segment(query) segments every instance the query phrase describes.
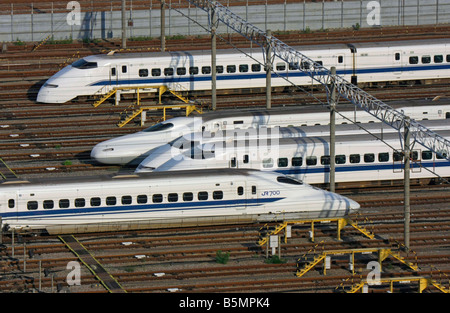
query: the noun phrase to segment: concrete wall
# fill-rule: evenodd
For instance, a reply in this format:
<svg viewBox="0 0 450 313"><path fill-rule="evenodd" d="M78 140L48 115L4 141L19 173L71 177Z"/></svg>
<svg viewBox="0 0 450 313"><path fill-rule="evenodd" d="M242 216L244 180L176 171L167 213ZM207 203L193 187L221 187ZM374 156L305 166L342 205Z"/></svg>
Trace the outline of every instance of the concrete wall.
<svg viewBox="0 0 450 313"><path fill-rule="evenodd" d="M360 27L410 25L441 24L450 22L450 0L384 0L374 1L358 0L348 1L336 0L331 2L327 1L306 2L298 0L298 3L292 3L272 5L231 6L231 10L259 28L275 31L332 29L337 28ZM121 12L110 10L99 12L80 12L79 16L80 26L68 21L72 16L71 9L64 13L37 13L30 8L30 14L19 14L14 12L14 7L3 6L0 18L0 41L40 41L51 34L55 40L68 39L86 39L121 38ZM160 37L160 2L156 0L150 0L148 9L127 10L127 20L132 21L132 26L127 29L128 37ZM173 10L166 10L166 36L187 35L202 35L207 34L205 30L192 21ZM207 26L207 17L203 11L194 7L179 9L185 15L197 21L203 26ZM222 25L217 30L222 33L232 32ZM173 0L165 0L169 3Z"/></svg>

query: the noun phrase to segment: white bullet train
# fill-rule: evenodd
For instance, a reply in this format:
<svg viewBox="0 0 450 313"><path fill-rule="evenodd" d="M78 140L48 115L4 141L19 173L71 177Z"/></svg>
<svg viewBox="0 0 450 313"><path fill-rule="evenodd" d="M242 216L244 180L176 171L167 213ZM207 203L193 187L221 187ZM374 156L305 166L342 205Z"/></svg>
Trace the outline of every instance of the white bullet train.
<svg viewBox="0 0 450 313"><path fill-rule="evenodd" d="M258 128L238 129L213 132L199 132L186 134L168 143L155 148L148 152L148 156L138 165L135 171L137 173L150 172L164 164L172 158L183 157L182 153L197 146L222 141L226 143L233 141L243 143L245 140L255 142L266 140L271 140L272 144L276 144L280 138L318 137L329 136L331 128L327 125L316 125L314 126L265 128L267 127ZM359 134L364 135L369 133L382 138L384 134L393 133L398 131L380 122L375 123L341 124L335 126L335 132L338 136ZM446 120L426 120L421 122L422 125L433 131L450 130L450 123Z"/></svg>
<svg viewBox="0 0 450 313"><path fill-rule="evenodd" d="M308 218L342 217L357 211L360 207L358 203L348 198L316 188L284 175L276 173L236 169L221 170L184 171L173 173L148 173L141 175L109 176L81 178L71 177L20 182L7 182L0 184L0 215L4 227L24 232L44 230L51 234L64 233L76 233L153 228L174 227L274 221Z"/></svg>
<svg viewBox="0 0 450 313"><path fill-rule="evenodd" d="M105 164L126 164L137 165L145 159L151 150L159 146L166 144L183 135L195 132L208 131L213 132L222 130L256 128L261 127L285 127L292 126L325 125L329 124L329 110L321 106L308 106L306 107L289 107L273 108L269 110L228 110L211 112L200 115L192 115L188 117L176 117L157 124L139 132L122 136L101 142L93 148L90 155L93 160ZM406 101L394 102L391 106L416 120L433 120L450 118L450 104L444 101ZM380 122L376 118L364 111L348 106L339 106L339 111L352 121L361 123ZM352 123L338 114L336 114L336 124Z"/></svg>
<svg viewBox="0 0 450 313"><path fill-rule="evenodd" d="M171 159L153 170L159 172L176 171L188 169L206 170L211 169L242 168L276 172L291 176L310 184L329 184L330 160L329 136L319 136L317 137L289 138L281 138L275 141L262 140L210 142L193 148ZM342 183L375 184L394 181L403 179L403 157L401 152L399 133L387 133L382 136L383 141L375 138L371 135L350 135L336 136L335 169L336 183ZM412 149L411 162L411 179L423 183L437 182L439 177L450 177L450 162L441 156L416 143ZM447 139L450 139L450 130L439 130L439 134Z"/></svg>
<svg viewBox="0 0 450 313"><path fill-rule="evenodd" d="M159 86L163 85L175 90L202 91L211 89L211 51L184 51L178 52L131 53L110 53L106 55L91 55L78 60L62 69L47 80L38 93L37 101L43 103L64 103L80 96L88 96L105 94L115 87L146 86ZM326 68L336 67L337 73L349 81L361 83L403 81L417 81L450 77L450 43L448 39L431 39L431 40L397 41L370 43L311 45L293 47ZM263 65L264 60L261 48L246 49L247 55L232 49L217 51L216 66L218 89L262 88L266 86L266 76ZM307 65L301 64L288 64L276 57L273 62L272 86L292 86L285 78L298 85L310 85L316 83L299 69Z"/></svg>

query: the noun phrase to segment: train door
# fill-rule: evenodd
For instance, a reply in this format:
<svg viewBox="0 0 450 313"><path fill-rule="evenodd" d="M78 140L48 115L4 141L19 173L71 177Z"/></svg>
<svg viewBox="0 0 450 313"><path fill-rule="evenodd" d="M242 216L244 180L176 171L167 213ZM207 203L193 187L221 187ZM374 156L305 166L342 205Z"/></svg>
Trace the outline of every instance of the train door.
<svg viewBox="0 0 450 313"><path fill-rule="evenodd" d="M413 150L411 151L410 160L411 160L410 163L411 172L416 173L420 173L422 168L421 163L421 150Z"/></svg>
<svg viewBox="0 0 450 313"><path fill-rule="evenodd" d="M342 54L338 54L336 57L336 64L337 62L336 69L338 71L344 71L346 70L345 61L345 56L342 52Z"/></svg>
<svg viewBox="0 0 450 313"><path fill-rule="evenodd" d="M117 84L120 85L127 85L131 82L129 82L130 73L129 75L130 70L129 65L128 63L121 63L118 67L116 72L117 74Z"/></svg>
<svg viewBox="0 0 450 313"><path fill-rule="evenodd" d="M394 51L394 62L393 60L394 68L394 75L401 75L402 73L403 68L402 63L402 55L401 51Z"/></svg>
<svg viewBox="0 0 450 313"><path fill-rule="evenodd" d="M232 153L230 156L229 164L229 168L239 168L239 161L237 157L237 154L236 153Z"/></svg>
<svg viewBox="0 0 450 313"><path fill-rule="evenodd" d="M118 83L117 66L115 65L111 65L110 69L109 76L110 85L113 86L117 85Z"/></svg>
<svg viewBox="0 0 450 313"><path fill-rule="evenodd" d="M19 198L17 193L16 193L12 195L4 195L3 198L0 198L0 215L2 218L1 222L0 227L3 227L4 224L13 223L17 221L17 216L19 204L18 201Z"/></svg>

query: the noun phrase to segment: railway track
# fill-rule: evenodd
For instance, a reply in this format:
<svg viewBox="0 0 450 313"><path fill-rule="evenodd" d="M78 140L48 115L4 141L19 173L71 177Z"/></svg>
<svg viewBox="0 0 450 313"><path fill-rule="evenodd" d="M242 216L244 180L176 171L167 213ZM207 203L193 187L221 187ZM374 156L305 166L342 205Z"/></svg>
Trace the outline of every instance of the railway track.
<svg viewBox="0 0 450 313"><path fill-rule="evenodd" d="M165 292L174 287L186 292L258 292L262 291L333 292L345 280L347 285L360 280L360 276L352 277L342 260L333 260L332 269L326 276L315 270L300 278L294 277L297 258L310 250L331 249L348 249L352 247L393 247L396 240L401 240L403 232L402 196L358 195L358 200L362 205L365 214L354 218L358 223L371 230L378 236L372 240L367 239L347 225L342 234L343 242L336 241L336 229L334 225L325 224L315 226L315 242L310 242L308 226L293 227L293 237L282 245L281 254L287 263L269 264L264 262L265 249L256 245L261 234L260 225L241 225L192 229L178 229L86 235L78 237L86 246L130 292ZM116 127L117 115L124 109L106 105L93 110L88 102L76 102L63 105L41 105L34 102L37 90L46 78L78 50L80 56L120 47L118 42L102 42L97 44L45 45L31 54L32 45L9 46L7 53L0 55L0 59L9 61L0 65L0 111L2 115L0 122L0 155L19 176L35 175L40 176L55 173L70 173L120 170L116 167L106 167L90 164L87 158L89 149L98 142L121 134L130 133L143 128L132 123L121 129ZM67 262L78 260L57 238L50 236L22 236L20 240L16 239L13 258L11 236L5 235L3 239L5 245L0 247L0 292L27 292L38 288L39 262L48 275L41 278L43 291L57 290L56 285L66 286ZM448 190L444 189L431 195L423 194L412 199L411 245L416 254L407 256L410 261L418 260L423 268L418 274L447 277L450 273L449 262L449 226ZM342 42L371 40L376 37L387 41L409 31L409 38L421 38L448 34L450 26L436 27L410 28L401 32L385 29L352 32L279 35L280 39L288 43L303 42L312 44L327 40ZM441 85L371 89L370 93L385 101L391 99L448 96L448 84ZM246 95L218 95L219 106L234 108L257 106L264 106L264 94ZM75 292L106 292L94 276L83 267L82 272L82 286L63 287ZM274 94L273 105L291 105L309 101L303 94ZM179 50L181 46L193 46L193 39L199 48L209 46L209 38L200 39L189 38L179 41L167 41L170 50ZM394 261L383 275L399 276L411 274ZM217 264L215 258L218 250L230 253L229 264ZM140 50L149 45L158 46L158 41L128 43ZM233 41L240 46L249 45L245 40L231 35ZM30 73L23 70L31 63L31 55L37 67ZM366 274L364 261L358 267L361 275ZM323 100L325 96L314 90L315 96ZM45 61L54 57L54 64Z"/></svg>
<svg viewBox="0 0 450 313"><path fill-rule="evenodd" d="M93 234L76 236L89 251L121 284L129 292L166 292L174 288L186 292L259 292L264 291L333 292L343 281L347 281L349 286L366 275L365 265L369 257L363 257L355 264L358 275L354 276L346 269L348 258L333 259L332 266L325 277L321 272L321 265L301 278L295 277L297 259L307 253L341 249L346 250L356 247L375 248L395 248L403 233L402 208L397 206L380 206L373 203L371 207L365 208L362 216L354 218L358 223L372 230L376 235L375 239L365 238L351 227L344 228L341 235L342 241L336 241L336 226L328 224L317 224L315 228L315 242L309 240L309 226L295 226L287 243L282 244L281 255L285 263L269 264L264 262L265 248L259 246L257 242L262 233L259 225L245 225L123 232L114 234ZM31 289L37 286L39 265L47 271L47 277L41 277L42 288L49 291L52 284L65 284L66 264L77 259L56 237L22 237L26 244L16 241L15 255L12 259L11 237L4 236L6 248L2 250L0 263L5 279L0 281L0 290L6 291ZM407 261L419 263L420 269L418 273L413 273L395 260L385 261L383 276L422 275L447 278L450 273L449 263L450 217L450 206L433 204L430 197L428 204L415 205L412 211L411 232L411 247L414 252L404 256ZM83 272L82 279L84 287L77 290L84 292L105 292L90 272ZM216 263L215 258L219 250L230 254L229 262L225 265ZM31 254L33 258L27 257L24 265L23 255ZM22 272L25 265L27 273ZM436 292L436 288L429 291Z"/></svg>

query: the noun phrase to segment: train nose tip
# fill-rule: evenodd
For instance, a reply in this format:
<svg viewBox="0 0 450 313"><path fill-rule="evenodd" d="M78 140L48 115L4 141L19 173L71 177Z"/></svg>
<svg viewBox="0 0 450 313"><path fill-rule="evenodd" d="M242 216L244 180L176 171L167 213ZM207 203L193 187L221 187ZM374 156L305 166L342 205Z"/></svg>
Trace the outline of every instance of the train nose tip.
<svg viewBox="0 0 450 313"><path fill-rule="evenodd" d="M358 211L360 208L360 204L357 202L351 199L347 198L346 198L348 203L348 207L350 211L350 213Z"/></svg>

